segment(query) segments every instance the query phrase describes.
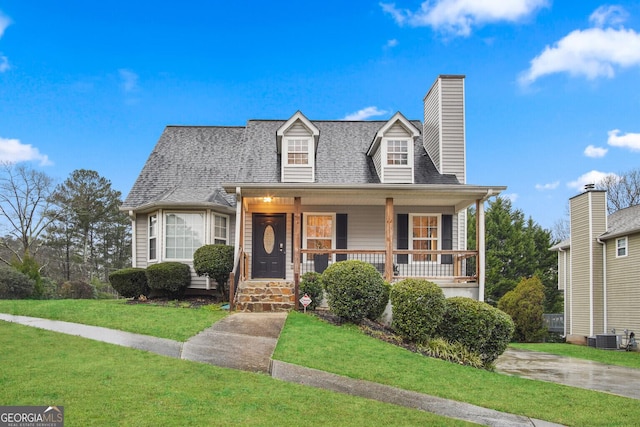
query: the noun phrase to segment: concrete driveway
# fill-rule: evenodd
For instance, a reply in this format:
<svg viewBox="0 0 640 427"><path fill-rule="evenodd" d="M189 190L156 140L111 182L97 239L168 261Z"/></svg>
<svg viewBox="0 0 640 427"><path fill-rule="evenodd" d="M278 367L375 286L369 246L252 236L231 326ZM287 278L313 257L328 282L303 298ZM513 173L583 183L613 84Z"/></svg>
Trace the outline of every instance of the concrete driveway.
<svg viewBox="0 0 640 427"><path fill-rule="evenodd" d="M585 360L519 349L509 349L496 360L496 372L532 379L564 384L570 386L606 392L636 399L640 399L640 369L627 368L603 364Z"/></svg>

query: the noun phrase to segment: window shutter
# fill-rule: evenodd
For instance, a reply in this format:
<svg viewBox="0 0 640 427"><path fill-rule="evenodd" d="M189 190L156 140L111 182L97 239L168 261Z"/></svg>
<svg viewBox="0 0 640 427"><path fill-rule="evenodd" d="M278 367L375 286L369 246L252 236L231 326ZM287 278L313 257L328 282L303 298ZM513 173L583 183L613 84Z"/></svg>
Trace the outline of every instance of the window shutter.
<svg viewBox="0 0 640 427"><path fill-rule="evenodd" d="M452 241L453 235L453 215L442 215L442 237L441 248L444 250L449 250L453 249ZM441 264L453 264L453 256L449 254L450 255L441 255Z"/></svg>
<svg viewBox="0 0 640 427"><path fill-rule="evenodd" d="M336 249L347 249L347 214L336 214ZM336 254L336 261L343 261L347 259L347 254Z"/></svg>
<svg viewBox="0 0 640 427"><path fill-rule="evenodd" d="M397 249L401 250L404 249L409 249L409 214L397 214ZM397 254L397 264L408 264L408 254Z"/></svg>

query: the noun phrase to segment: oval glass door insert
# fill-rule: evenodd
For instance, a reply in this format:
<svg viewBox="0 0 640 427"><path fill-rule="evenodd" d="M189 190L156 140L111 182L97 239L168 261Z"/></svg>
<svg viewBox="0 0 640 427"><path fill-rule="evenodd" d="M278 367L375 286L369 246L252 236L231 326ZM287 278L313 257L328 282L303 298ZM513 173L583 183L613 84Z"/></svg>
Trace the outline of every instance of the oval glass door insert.
<svg viewBox="0 0 640 427"><path fill-rule="evenodd" d="M275 243L275 233L273 228L272 225L267 225L265 229L263 239L263 243L264 249L266 254L270 254L273 252Z"/></svg>

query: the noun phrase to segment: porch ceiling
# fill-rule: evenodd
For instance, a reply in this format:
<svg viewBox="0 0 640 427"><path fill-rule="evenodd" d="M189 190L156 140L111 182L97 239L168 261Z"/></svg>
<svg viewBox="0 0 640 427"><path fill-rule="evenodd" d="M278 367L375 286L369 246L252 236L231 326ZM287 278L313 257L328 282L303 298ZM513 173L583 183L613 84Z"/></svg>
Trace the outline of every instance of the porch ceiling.
<svg viewBox="0 0 640 427"><path fill-rule="evenodd" d="M305 183L295 184L238 183L238 184L224 184L225 191L230 194L238 192L242 197L263 199L270 196L273 202L279 204L292 204L295 197L300 197L302 205L319 205L334 204L357 205L385 205L387 198L392 198L394 205L399 206L409 205L416 206L454 206L456 211L463 209L473 204L478 200L483 200L498 195L505 190L505 186L442 185L416 184L370 184L358 186L342 185L322 185Z"/></svg>

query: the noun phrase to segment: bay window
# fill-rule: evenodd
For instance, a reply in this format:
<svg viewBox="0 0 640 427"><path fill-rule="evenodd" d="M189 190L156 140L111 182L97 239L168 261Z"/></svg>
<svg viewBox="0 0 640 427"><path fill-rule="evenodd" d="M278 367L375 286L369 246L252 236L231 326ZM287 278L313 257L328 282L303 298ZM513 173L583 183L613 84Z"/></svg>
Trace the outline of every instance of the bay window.
<svg viewBox="0 0 640 427"><path fill-rule="evenodd" d="M192 259L195 251L204 244L204 213L167 213L165 217L165 259L180 259L187 260Z"/></svg>

